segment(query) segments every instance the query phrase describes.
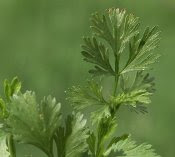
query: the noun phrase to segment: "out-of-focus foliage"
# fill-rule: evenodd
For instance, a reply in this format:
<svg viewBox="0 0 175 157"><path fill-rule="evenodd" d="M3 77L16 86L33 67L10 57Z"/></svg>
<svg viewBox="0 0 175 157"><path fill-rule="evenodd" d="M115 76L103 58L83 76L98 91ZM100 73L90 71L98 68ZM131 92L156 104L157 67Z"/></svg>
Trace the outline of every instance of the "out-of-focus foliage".
<svg viewBox="0 0 175 157"><path fill-rule="evenodd" d="M9 154L8 148L6 142L6 136L1 136L0 134L0 148L1 156L4 157L9 157L10 153Z"/></svg>
<svg viewBox="0 0 175 157"><path fill-rule="evenodd" d="M81 113L76 113L78 114L73 113L67 117L65 126L61 124L61 115L60 111L61 105L60 103L56 103L56 99L50 96L46 97L38 104L37 99L35 93L27 90L24 94L20 92L21 87L21 83L16 76L11 82L10 84L8 80L5 80L4 87L4 92L7 100L5 101L1 98L3 106L0 108L1 114L0 129L0 133L5 134L0 136L0 148L2 157L16 157L16 147L15 143L29 144L35 146L41 150L50 157L54 157L54 151L53 147L54 141L56 144L57 152L58 156L63 157L75 157L79 156L87 150L87 145L86 140L88 137L88 130L86 125L86 121ZM4 110L5 110L7 114L4 114Z"/></svg>
<svg viewBox="0 0 175 157"><path fill-rule="evenodd" d="M56 103L56 100L50 96L46 98L44 98L39 104L36 100L36 96L34 92L27 91L26 93L17 95L13 95L13 99L12 97L11 102L9 105L9 115L7 119L6 121L5 119L5 126L6 124L8 128L9 126L8 132L13 134L15 139L21 143L32 144L38 147L44 151L45 153L49 154L52 146L50 144L53 140L53 136L57 129L59 125L60 111L60 107L61 105Z"/></svg>

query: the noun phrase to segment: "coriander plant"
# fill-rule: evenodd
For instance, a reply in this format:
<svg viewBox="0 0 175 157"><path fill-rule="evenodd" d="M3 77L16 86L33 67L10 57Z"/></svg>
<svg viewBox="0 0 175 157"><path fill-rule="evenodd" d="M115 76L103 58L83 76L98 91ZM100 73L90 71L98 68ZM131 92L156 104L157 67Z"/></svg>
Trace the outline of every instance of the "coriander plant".
<svg viewBox="0 0 175 157"><path fill-rule="evenodd" d="M143 113L147 112L147 105L151 103L151 97L154 92L154 80L146 71L150 69L152 64L156 62L160 55L152 52L158 45L160 32L156 26L152 28L148 27L142 32L140 28L140 20L132 14L128 14L125 10L111 8L102 13L94 13L91 18L92 26L91 24L92 37L84 37L84 43L82 46L82 54L85 61L95 66L88 72L92 75L92 79L88 80L85 86L74 86L66 91L67 100L73 109L72 114L68 115L64 120L61 113L61 104L57 103L56 99L51 96L45 97L38 103L35 92L29 91L21 92L21 83L16 76L12 81L4 80L4 98L0 98L0 128L1 132L0 143L0 157L16 157L16 150L15 146L17 143L30 144L42 150L49 157L161 157L156 154L151 145L145 143L141 144L137 144L132 138L130 134L122 134L119 136L116 135L117 121L120 107L127 107L138 113ZM107 86L103 85L107 78L111 79L107 81Z"/></svg>

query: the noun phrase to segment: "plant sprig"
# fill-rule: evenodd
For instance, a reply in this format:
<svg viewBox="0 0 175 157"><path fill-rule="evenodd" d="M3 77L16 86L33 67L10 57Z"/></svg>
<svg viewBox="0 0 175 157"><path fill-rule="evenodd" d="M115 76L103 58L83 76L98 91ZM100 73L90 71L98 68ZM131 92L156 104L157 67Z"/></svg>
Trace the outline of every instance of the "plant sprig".
<svg viewBox="0 0 175 157"><path fill-rule="evenodd" d="M91 24L92 37L84 37L84 43L82 46L82 53L84 60L94 65L94 68L89 70L94 79L89 80L86 86L74 86L67 91L67 100L73 108L73 112L64 119L62 115L61 104L57 103L56 99L51 96L45 97L39 102L35 93L31 91L21 92L21 83L16 76L12 81L4 80L4 92L5 98L0 98L0 151L2 157L16 157L16 143L31 144L40 149L49 157L128 157L132 156L137 157L161 157L155 153L150 144L138 144L131 138L130 134L124 134L120 136L116 136L117 122L117 115L121 106L126 106L138 113L147 113L147 105L151 103L151 97L155 91L154 80L149 74L144 72L152 67L151 65L157 61L160 55L152 51L158 46L160 38L159 39L160 32L157 27L147 27L143 33L141 33L140 26L140 20L132 14L128 14L125 10L110 8L102 14L98 13L93 14L91 18L92 26ZM112 77L114 81L108 83L114 88L111 90L105 87L102 81L108 77ZM128 58L123 58L123 53L127 53ZM84 118L83 113L87 113L87 119Z"/></svg>
<svg viewBox="0 0 175 157"><path fill-rule="evenodd" d="M153 64L157 62L160 55L151 51L158 47L160 39L160 32L157 26L152 28L147 27L143 33L141 33L140 26L140 20L132 14L127 14L126 10L122 10L113 8L110 8L103 14L98 13L92 14L91 20L92 24L91 27L92 33L92 37L84 37L84 43L82 46L82 54L85 61L94 65L94 68L89 70L90 74L95 77L92 81L88 81L87 86L78 87L74 87L68 90L68 99L74 108L75 110L82 111L83 108L86 112L90 111L91 117L90 115L91 124L97 126L97 136L93 133L90 134L89 143L90 154L94 157L102 157L109 156L111 157L116 155L123 156L131 155L134 156L157 156L150 148L149 146L145 144L138 146L138 151L134 150L135 146L128 153L120 154L120 150L124 152L124 148L122 149L112 148L118 150L112 155L109 153L105 153L105 148L99 148L99 130L105 131L106 126L101 126L101 124L105 124L106 118L111 120L107 125L116 118L115 116L121 106L126 106L138 113L147 113L147 105L151 103L151 97L155 91L154 86L154 78L150 77L148 73L143 72L151 69ZM109 91L104 88L101 78L104 79L109 76L114 78L114 82L109 82L109 84L113 86L113 91ZM130 135L124 139L117 137L118 141L112 146L116 146L123 141L128 141L128 146L136 143L132 141L131 143ZM122 58L122 53L127 53L128 58ZM110 133L110 128L106 133L106 134ZM107 137L104 143L108 143ZM107 95L104 93L111 93ZM102 149L102 151L97 149ZM135 154L131 153L135 152Z"/></svg>

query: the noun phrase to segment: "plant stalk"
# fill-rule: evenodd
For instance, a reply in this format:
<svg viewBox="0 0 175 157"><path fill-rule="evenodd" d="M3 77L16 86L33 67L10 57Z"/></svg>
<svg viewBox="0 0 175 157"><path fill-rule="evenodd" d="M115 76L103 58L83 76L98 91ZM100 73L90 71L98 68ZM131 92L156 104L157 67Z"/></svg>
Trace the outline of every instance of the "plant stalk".
<svg viewBox="0 0 175 157"><path fill-rule="evenodd" d="M54 157L53 153L51 153L47 156L50 157Z"/></svg>
<svg viewBox="0 0 175 157"><path fill-rule="evenodd" d="M10 154L10 157L16 157L16 150L14 141L13 136L14 135L9 135L7 138L7 143Z"/></svg>
<svg viewBox="0 0 175 157"><path fill-rule="evenodd" d="M115 56L115 80L114 91L113 96L115 97L117 92L118 84L120 75L119 70L119 66L120 54L116 55ZM120 105L117 105L115 108L114 105L111 109L111 113L112 117L113 117L120 107Z"/></svg>
<svg viewBox="0 0 175 157"><path fill-rule="evenodd" d="M115 96L117 91L118 84L119 78L119 60L120 56L118 55L116 55L115 59L116 57L115 62L115 83L113 96Z"/></svg>

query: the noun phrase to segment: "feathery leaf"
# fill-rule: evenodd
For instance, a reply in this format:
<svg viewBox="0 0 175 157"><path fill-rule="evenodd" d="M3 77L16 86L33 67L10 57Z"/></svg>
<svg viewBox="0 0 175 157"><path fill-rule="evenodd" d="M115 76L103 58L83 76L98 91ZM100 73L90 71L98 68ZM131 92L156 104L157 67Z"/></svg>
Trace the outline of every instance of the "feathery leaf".
<svg viewBox="0 0 175 157"><path fill-rule="evenodd" d="M116 141L118 142L112 144L105 153L104 156L109 157L107 156L117 157L115 156L120 157L132 157L130 156L135 157L160 157L160 156L156 154L154 150L153 150L151 145L143 143L144 144L136 145L136 142L134 141L129 137L130 138L121 139L120 141Z"/></svg>
<svg viewBox="0 0 175 157"><path fill-rule="evenodd" d="M144 75L142 72L137 72L135 76L134 80L131 85L127 85L127 82L129 82L128 78L122 76L120 80L120 83L122 91L121 93L114 97L112 95L111 99L111 103L115 105L115 106L122 105L127 105L130 109L135 111L136 112L146 113L147 112L146 107L146 105L151 103L150 95L151 96L152 96L155 90L154 87L154 78L150 77L149 74Z"/></svg>
<svg viewBox="0 0 175 157"><path fill-rule="evenodd" d="M88 85L84 87L77 87L73 86L72 88L68 90L67 95L68 96L67 99L74 108L76 110L81 111L85 109L87 110L88 109L92 108L91 113L92 124L99 120L104 116L110 116L109 106L107 101L104 99L103 94L103 89L96 81L92 80L90 81L88 81ZM93 109L94 108L97 110L93 111Z"/></svg>

